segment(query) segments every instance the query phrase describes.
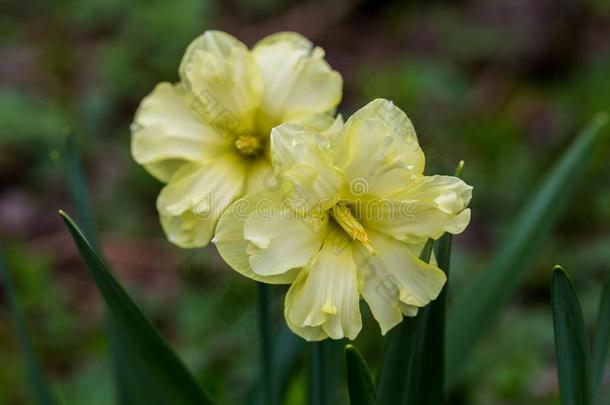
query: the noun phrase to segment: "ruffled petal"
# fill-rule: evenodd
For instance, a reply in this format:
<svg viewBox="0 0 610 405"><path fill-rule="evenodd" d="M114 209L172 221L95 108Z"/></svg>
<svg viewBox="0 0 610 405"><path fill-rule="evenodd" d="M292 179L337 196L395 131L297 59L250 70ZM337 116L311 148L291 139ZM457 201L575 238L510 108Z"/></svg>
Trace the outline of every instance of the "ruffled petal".
<svg viewBox="0 0 610 405"><path fill-rule="evenodd" d="M403 316L414 316L417 312L417 308L425 306L437 297L446 281L446 276L438 267L426 263L418 258L405 243L367 229L368 235L378 254L374 257L364 248L356 245L354 252L361 282L361 294L369 306L374 317L380 326L383 335L402 320Z"/></svg>
<svg viewBox="0 0 610 405"><path fill-rule="evenodd" d="M333 70L324 59L324 51L318 47L314 48L311 42L299 34L292 32L275 33L263 39L255 45L252 51L263 80L263 94L261 102L261 112L267 119L269 129L282 122L292 122L300 116L333 111L340 102L342 95L342 79L339 73Z"/></svg>
<svg viewBox="0 0 610 405"><path fill-rule="evenodd" d="M218 133L209 125L205 123L189 103L189 99L182 86L168 83L159 83L148 96L143 99L136 113L132 129L132 137L131 150L135 161L142 165L154 176L166 183L179 166L187 162L206 162L227 151L231 144L229 140Z"/></svg>
<svg viewBox="0 0 610 405"><path fill-rule="evenodd" d="M315 212L319 213L333 206L340 197L340 189L344 183L342 175L338 168L332 165L332 158L328 139L321 135L294 124L285 124L273 129L271 139L271 153L274 169L280 179L286 181L290 186L290 200L299 207L300 211L307 213Z"/></svg>
<svg viewBox="0 0 610 405"><path fill-rule="evenodd" d="M332 138L336 166L342 168L350 185L350 189L356 198L363 198L369 195L377 197L383 197L398 190L417 176L423 173L425 162L424 154L419 146L413 125L407 116L391 102L383 99L378 99L371 102L351 116L346 123L343 131Z"/></svg>
<svg viewBox="0 0 610 405"><path fill-rule="evenodd" d="M218 31L207 31L190 44L180 64L180 73L183 83L190 91L194 98L192 104L203 118L220 132L231 135L254 131L254 115L260 103L262 87L261 77L253 57L245 45L229 34Z"/></svg>
<svg viewBox="0 0 610 405"><path fill-rule="evenodd" d="M219 157L209 164L190 163L183 165L172 177L169 182L162 190L157 200L157 208L159 212L163 228L169 240L180 247L189 248L204 246L210 241L217 222L224 209L243 192L245 176L243 163L238 157L230 154Z"/></svg>
<svg viewBox="0 0 610 405"><path fill-rule="evenodd" d="M437 239L445 232L459 234L465 229L470 220L470 209L466 208L470 201L472 194L472 187L468 185L458 178L449 176L420 176L401 191L390 198L373 201L368 201L362 204L365 212L360 212L359 215L366 227L372 228L389 235L397 239L411 243L422 243L429 238Z"/></svg>
<svg viewBox="0 0 610 405"><path fill-rule="evenodd" d="M352 242L338 227L333 227L329 232L323 246L312 265L301 272L294 283L290 288L285 299L285 317L288 325L293 332L309 341L323 340L327 337L334 339L355 339L362 327L361 315L359 309L359 300L357 271L352 252Z"/></svg>
<svg viewBox="0 0 610 405"><path fill-rule="evenodd" d="M244 238L251 243L247 247L250 266L253 272L262 276L269 276L281 274L291 269L307 266L319 251L327 231L328 217L303 217L297 214L281 198L281 193L275 193L275 197L271 195L256 200L255 207L244 226Z"/></svg>
<svg viewBox="0 0 610 405"><path fill-rule="evenodd" d="M265 234L265 222L261 219L273 209L264 207L279 207L281 203L281 195L276 192L263 192L255 195L248 195L239 199L226 209L218 224L213 242L224 260L235 270L245 276L255 280L273 284L281 284L292 283L302 266L310 262L317 252L323 240L322 236L318 237L319 241L314 240L312 230L308 228L303 229L301 220L296 220L285 213L287 220L270 221L278 227L270 230L270 234ZM289 239L283 234L285 226L298 234L294 240L292 234ZM263 267L262 260L270 259L268 268ZM287 246L292 243L296 243L300 240L303 245L295 246ZM252 262L256 266L261 275L253 271ZM288 257L284 263L282 259L287 255L292 255L296 257Z"/></svg>
<svg viewBox="0 0 610 405"><path fill-rule="evenodd" d="M304 114L293 117L289 123L298 125L304 127L309 130L316 132L329 138L337 134L343 130L344 121L341 114L335 115L329 112L313 114Z"/></svg>

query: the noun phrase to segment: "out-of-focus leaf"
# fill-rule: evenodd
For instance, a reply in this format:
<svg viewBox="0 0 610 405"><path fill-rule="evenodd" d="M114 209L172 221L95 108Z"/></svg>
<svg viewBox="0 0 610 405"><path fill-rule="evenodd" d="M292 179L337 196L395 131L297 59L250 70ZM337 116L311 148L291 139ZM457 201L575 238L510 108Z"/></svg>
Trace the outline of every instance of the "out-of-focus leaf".
<svg viewBox="0 0 610 405"><path fill-rule="evenodd" d="M57 403L55 397L48 386L35 355L31 340L26 327L19 300L15 291L7 263L5 261L2 247L0 244L0 279L3 283L6 296L23 357L26 364L27 379L31 387L31 391L37 403L43 405L52 405Z"/></svg>
<svg viewBox="0 0 610 405"><path fill-rule="evenodd" d="M506 234L506 238L486 269L478 278L469 283L468 289L458 296L448 315L446 335L452 338L446 342L446 382L450 386L457 382L461 368L467 360L472 349L485 331L493 321L503 305L517 288L523 279L528 265L542 242L546 238L573 194L576 185L580 183L590 160L591 152L599 140L608 119L606 114L599 114L584 130L552 170L550 174L523 209Z"/></svg>
<svg viewBox="0 0 610 405"><path fill-rule="evenodd" d="M593 394L597 391L603 375L608 349L608 345L610 338L610 270L608 270L605 281L603 285L598 312L593 348L592 363L592 378L591 376Z"/></svg>
<svg viewBox="0 0 610 405"><path fill-rule="evenodd" d="M137 362L140 366L137 371L147 371L140 381L149 381L145 388L149 391L146 397L155 397L155 403L172 404L211 404L212 402L198 384L182 362L160 335L156 329L127 294L111 273L101 258L95 251L69 216L63 212L60 212L70 232L81 255L85 261L89 270L109 309L118 335L127 345L126 349L130 355L129 360Z"/></svg>
<svg viewBox="0 0 610 405"><path fill-rule="evenodd" d="M552 286L552 307L560 393L561 405L591 405L590 362L590 350L582 313L576 292L569 277L563 268L556 266L553 273Z"/></svg>
<svg viewBox="0 0 610 405"><path fill-rule="evenodd" d="M415 403L420 404L416 400L421 394L422 375L420 374L423 364L423 343L428 321L428 307L420 310L416 317L407 317L389 332L385 340L380 370L377 380L376 389L380 404L390 404L405 405ZM433 240L428 240L419 257L426 262L430 262L433 246Z"/></svg>
<svg viewBox="0 0 610 405"><path fill-rule="evenodd" d="M350 405L372 405L377 403L375 393L374 385L367 365L364 359L358 350L353 345L346 345L345 350L345 354L347 374L347 380L349 395L349 401Z"/></svg>
<svg viewBox="0 0 610 405"><path fill-rule="evenodd" d="M99 251L99 244L91 202L89 197L87 184L81 166L75 138L71 133L66 138L64 152L62 156L65 168L66 178L69 193L76 210L79 222L81 223L83 233L94 248Z"/></svg>

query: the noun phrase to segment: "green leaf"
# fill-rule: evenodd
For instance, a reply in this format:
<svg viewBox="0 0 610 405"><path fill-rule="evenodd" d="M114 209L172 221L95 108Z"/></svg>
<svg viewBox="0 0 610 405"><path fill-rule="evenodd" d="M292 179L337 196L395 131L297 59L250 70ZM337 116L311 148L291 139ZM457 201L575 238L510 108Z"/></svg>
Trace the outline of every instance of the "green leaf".
<svg viewBox="0 0 610 405"><path fill-rule="evenodd" d="M559 382L561 405L591 405L590 362L590 350L581 309L576 292L569 277L563 268L556 266L553 273L551 294Z"/></svg>
<svg viewBox="0 0 610 405"><path fill-rule="evenodd" d="M19 300L14 288L12 278L7 264L4 258L3 249L0 244L0 278L3 282L6 298L19 342L20 347L26 366L27 378L32 390L32 394L38 404L45 405L52 405L57 403L56 399L47 384L36 357L34 351L30 336L27 331Z"/></svg>
<svg viewBox="0 0 610 405"><path fill-rule="evenodd" d="M421 357L419 368L415 371L418 375L416 384L418 389L413 394L409 395L410 403L433 405L443 404L445 399L444 375L445 363L445 352L444 348L445 342L446 302L447 290L449 283L450 260L452 241L452 234L444 234L436 243L436 258L438 265L445 273L447 277L447 281L436 300L429 304L426 308L422 309L422 315L425 319L425 328L422 324L424 332L418 342L417 354Z"/></svg>
<svg viewBox="0 0 610 405"><path fill-rule="evenodd" d="M434 245L434 240L430 239L429 239L424 246L420 254L420 259L427 263L431 262L430 261Z"/></svg>
<svg viewBox="0 0 610 405"><path fill-rule="evenodd" d="M353 345L345 345L345 355L347 374L347 380L349 395L349 401L350 405L373 405L377 403L376 399L374 386L367 364L359 351Z"/></svg>
<svg viewBox="0 0 610 405"><path fill-rule="evenodd" d="M144 387L151 396L155 398L155 403L174 404L211 404L211 400L198 385L183 363L167 344L156 329L131 299L114 277L104 262L91 246L80 230L68 215L60 211L61 215L73 238L75 243L107 305L119 337L127 346L122 348L130 352L129 359L137 362L140 366L137 370L145 370L146 375L141 376L143 381L149 381L148 385Z"/></svg>
<svg viewBox="0 0 610 405"><path fill-rule="evenodd" d="M112 317L107 317L106 325L117 397L120 404L147 403L154 402L154 392L148 388L150 382L144 377L147 373L138 362L131 358L131 354L113 322ZM94 250L99 251L99 241L91 202L88 192L87 183L81 166L75 138L73 134L67 134L62 156L69 193L82 226L83 233L91 244Z"/></svg>
<svg viewBox="0 0 610 405"><path fill-rule="evenodd" d="M457 297L448 315L446 335L452 338L446 342L446 380L450 387L459 380L461 367L465 364L472 349L488 327L492 324L501 308L519 286L525 276L528 265L560 216L574 192L576 186L581 183L592 152L601 137L602 130L607 122L607 114L600 114L587 127L551 171L550 175L536 191L506 233L506 238L491 260L489 266L475 279L470 282L468 288Z"/></svg>
<svg viewBox="0 0 610 405"><path fill-rule="evenodd" d="M597 392L604 372L608 350L608 346L610 338L610 270L608 270L605 281L603 285L598 312L593 348L592 365L592 385L593 393Z"/></svg>
<svg viewBox="0 0 610 405"><path fill-rule="evenodd" d="M444 403L445 397L444 380L445 358L445 333L446 311L446 300L449 281L450 260L453 235L446 233L435 243L436 250L435 255L438 265L447 277L446 283L436 300L431 303L422 311L426 311L421 315L425 318L425 330L422 336L418 341L418 355L422 357L419 361L420 366L416 371L417 375L416 380L417 390L411 390L409 397L410 403L433 405L440 405ZM460 178L464 168L463 159L456 168L454 176Z"/></svg>
<svg viewBox="0 0 610 405"><path fill-rule="evenodd" d="M398 405L419 404L418 399L422 394L423 376L421 372L425 362L423 348L429 316L428 308L421 309L416 317L405 317L402 322L390 331L385 340L380 370L376 384L379 403L384 404L394 404ZM429 263L433 247L433 240L428 240L420 255L420 259Z"/></svg>
<svg viewBox="0 0 610 405"><path fill-rule="evenodd" d="M154 389L149 388L151 384L154 384L154 378L152 378L138 359L129 348L129 346L118 330L118 326L112 317L108 316L106 324L107 331L112 358L112 365L113 379L115 380L118 403L122 405L141 404L148 404L155 403L160 394Z"/></svg>

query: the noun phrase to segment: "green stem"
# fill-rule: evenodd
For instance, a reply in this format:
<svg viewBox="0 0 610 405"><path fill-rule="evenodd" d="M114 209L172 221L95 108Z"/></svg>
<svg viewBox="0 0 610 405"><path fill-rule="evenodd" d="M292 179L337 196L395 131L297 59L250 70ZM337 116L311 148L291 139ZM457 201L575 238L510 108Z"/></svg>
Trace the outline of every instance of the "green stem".
<svg viewBox="0 0 610 405"><path fill-rule="evenodd" d="M438 240L436 252L436 257L439 268L445 272L447 279L445 286L441 291L437 299L430 307L430 314L428 322L428 329L430 334L435 334L433 347L428 346L430 350L430 363L434 364L435 370L429 370L428 375L434 372L436 382L439 386L437 394L429 396L429 399L434 398L434 403L443 403L445 392L445 381L444 377L445 361L445 347L446 303L450 277L450 264L452 241L453 235L446 233Z"/></svg>
<svg viewBox="0 0 610 405"><path fill-rule="evenodd" d="M260 379L266 404L273 405L276 403L276 398L274 385L275 375L273 368L273 343L272 338L274 329L273 326L273 301L272 286L264 283L257 283L257 287L258 297L257 296L260 342L260 358L261 362Z"/></svg>
<svg viewBox="0 0 610 405"><path fill-rule="evenodd" d="M310 376L309 399L309 405L327 405L329 401L328 385L327 382L328 378L327 371L328 367L327 344L324 340L320 342L314 342L309 345L310 351Z"/></svg>

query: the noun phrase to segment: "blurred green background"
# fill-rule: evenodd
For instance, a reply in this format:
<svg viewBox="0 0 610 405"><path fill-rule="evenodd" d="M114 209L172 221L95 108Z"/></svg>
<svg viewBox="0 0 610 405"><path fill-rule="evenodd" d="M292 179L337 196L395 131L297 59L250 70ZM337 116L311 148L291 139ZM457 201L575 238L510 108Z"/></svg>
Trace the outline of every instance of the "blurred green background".
<svg viewBox="0 0 610 405"><path fill-rule="evenodd" d="M188 43L206 29L223 29L250 45L271 32L297 30L325 49L329 63L344 76L344 99L339 111L346 116L375 96L394 100L411 117L427 155L427 173L450 173L461 158L466 161L465 181L475 186L472 224L456 241L450 294L457 294L483 266L514 215L586 121L597 111L610 110L610 2L603 0L319 1L267 0L200 1L36 0L28 2L2 1L0 20L0 229L38 355L54 387L69 404L109 404L113 399L102 303L56 210L72 211L58 154L68 127L74 130L83 156L105 252L117 275L219 404L241 403L257 373L256 320L253 312L254 284L229 270L212 247L189 251L177 249L165 240L156 215L155 200L161 186L131 159L129 126L139 101L160 81L176 81L179 61ZM590 158L596 162L564 217L528 272L527 280L475 352L464 380L450 398L454 404L550 404L558 402L549 288L552 264L561 263L571 272L581 296L587 321L593 323L603 273L610 265L610 156L608 141ZM0 289L0 403L19 404L28 402L23 366L3 293ZM369 318L356 342L375 372L380 352L379 329ZM288 401L299 405L306 391L304 371L300 371L288 386ZM277 311L278 323L283 321L280 288ZM603 384L609 391L610 375L605 375Z"/></svg>

